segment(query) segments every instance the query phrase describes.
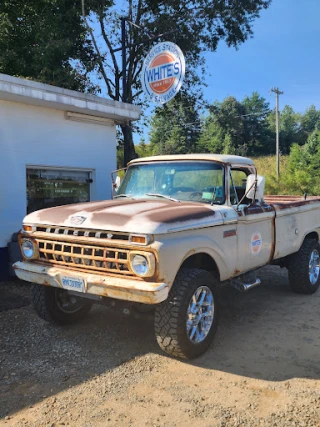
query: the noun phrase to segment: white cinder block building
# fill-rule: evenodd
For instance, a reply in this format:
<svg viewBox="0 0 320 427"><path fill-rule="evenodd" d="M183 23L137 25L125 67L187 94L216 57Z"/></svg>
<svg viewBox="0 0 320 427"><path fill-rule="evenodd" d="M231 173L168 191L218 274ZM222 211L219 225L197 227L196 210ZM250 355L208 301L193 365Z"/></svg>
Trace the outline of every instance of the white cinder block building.
<svg viewBox="0 0 320 427"><path fill-rule="evenodd" d="M138 120L141 116L139 107L22 79L0 74L0 279L6 277L8 268L8 252L7 245L13 233L20 229L23 217L28 213L42 208L78 202L107 199L111 197L111 183L110 174L116 167L116 123Z"/></svg>

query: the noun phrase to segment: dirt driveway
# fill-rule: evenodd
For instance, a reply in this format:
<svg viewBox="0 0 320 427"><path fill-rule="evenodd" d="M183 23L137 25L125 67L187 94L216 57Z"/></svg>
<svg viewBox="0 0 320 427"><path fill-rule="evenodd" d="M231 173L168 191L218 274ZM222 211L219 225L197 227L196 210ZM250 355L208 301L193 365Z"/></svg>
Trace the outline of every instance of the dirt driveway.
<svg viewBox="0 0 320 427"><path fill-rule="evenodd" d="M205 355L192 362L185 362L169 358L158 349L154 336L152 320L124 317L103 307L95 307L85 322L61 328L46 324L35 315L30 305L0 312L0 425L13 426L116 426L315 426L320 427L320 292L312 296L302 296L291 293L288 287L286 271L275 267L266 267L261 272L262 286L244 294L233 293L222 297L221 323L213 346ZM11 285L12 293L27 297L27 286Z"/></svg>

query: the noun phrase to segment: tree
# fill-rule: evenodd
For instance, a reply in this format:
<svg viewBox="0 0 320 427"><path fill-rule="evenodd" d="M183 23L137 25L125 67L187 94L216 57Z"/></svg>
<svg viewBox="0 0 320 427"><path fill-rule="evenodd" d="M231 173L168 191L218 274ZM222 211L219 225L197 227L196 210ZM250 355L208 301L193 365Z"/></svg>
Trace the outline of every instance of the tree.
<svg viewBox="0 0 320 427"><path fill-rule="evenodd" d="M301 116L300 114L295 112L291 106L285 105L283 109L280 113L279 124L279 143L282 154L289 154L291 146L295 143L302 145L306 142L307 137L301 130L300 124ZM274 109L270 114L268 119L269 123L270 129L273 135L274 145L275 146L276 119L275 111Z"/></svg>
<svg viewBox="0 0 320 427"><path fill-rule="evenodd" d="M302 115L301 120L301 130L305 132L309 135L310 134L316 129L320 126L320 111L315 109L317 108L313 105L311 105L306 111L304 115Z"/></svg>
<svg viewBox="0 0 320 427"><path fill-rule="evenodd" d="M244 127L244 136L245 142L248 148L248 155L269 154L271 147L270 148L272 136L268 124L268 117L270 113L270 104L262 97L257 92L253 92L250 97L245 97L241 104L244 108L245 113L242 118Z"/></svg>
<svg viewBox="0 0 320 427"><path fill-rule="evenodd" d="M224 138L223 147L223 154L227 154L231 155L236 153L236 151L234 147L232 145L232 140L230 134L227 133Z"/></svg>
<svg viewBox="0 0 320 427"><path fill-rule="evenodd" d="M152 155L150 145L145 143L145 139L143 138L142 137L138 145L135 146L136 151L139 157L144 157Z"/></svg>
<svg viewBox="0 0 320 427"><path fill-rule="evenodd" d="M209 108L210 113L208 117L205 119L202 134L200 138L199 145L203 151L219 153L225 151L225 145L236 154L238 148L246 143L245 139L243 117L245 113L244 106L233 97L227 97L222 103L216 102Z"/></svg>
<svg viewBox="0 0 320 427"><path fill-rule="evenodd" d="M270 5L271 0L221 0L214 2L210 0L181 1L173 0L127 0L123 2L123 7L120 11L116 6L109 8L109 0L88 0L91 12L90 16L98 22L102 37L101 43L94 41L98 56L98 68L99 76L104 82L108 96L117 101L122 100L121 85L122 72L121 59L114 51L120 44L120 17L125 16L128 22L127 45L132 46L128 49L126 58L127 84L125 99L131 103L143 104L140 77L143 59L150 47L143 43L148 35L154 35L171 32L177 30L174 34L166 38L176 42L184 52L188 66L187 70L185 88L193 88L194 94L199 90L195 87L200 84L205 72L204 61L202 54L204 50L215 51L219 41L224 40L228 46L236 47L252 35L252 23L254 19L259 17L260 11ZM132 129L122 124L122 132L128 132L124 145L130 159L135 156L132 134ZM196 73L202 68L202 76ZM103 41L105 47L100 47Z"/></svg>
<svg viewBox="0 0 320 427"><path fill-rule="evenodd" d="M194 96L188 94L182 91L166 105L156 108L155 112L151 120L150 139L150 149L153 154L181 154L190 153L195 151L200 132L200 119L198 113L197 101Z"/></svg>
<svg viewBox="0 0 320 427"><path fill-rule="evenodd" d="M0 72L16 76L24 77L70 89L93 92L97 90L96 86L90 82L89 74L94 68L96 55L87 36L87 32L81 18L80 0L27 0L2 0L0 4Z"/></svg>
<svg viewBox="0 0 320 427"><path fill-rule="evenodd" d="M320 175L319 165L320 159L320 130L315 129L310 135L307 142L304 147L304 157L307 164L308 170L313 179L319 181Z"/></svg>

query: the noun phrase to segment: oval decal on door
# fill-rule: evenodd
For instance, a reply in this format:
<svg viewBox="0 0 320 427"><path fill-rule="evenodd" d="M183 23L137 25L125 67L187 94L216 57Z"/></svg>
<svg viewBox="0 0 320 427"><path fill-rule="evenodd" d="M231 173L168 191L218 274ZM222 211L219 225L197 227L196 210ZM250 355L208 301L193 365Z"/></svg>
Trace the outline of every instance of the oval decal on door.
<svg viewBox="0 0 320 427"><path fill-rule="evenodd" d="M261 250L262 246L262 238L260 233L258 232L257 232L252 235L250 244L251 248L251 252L253 255L257 255Z"/></svg>

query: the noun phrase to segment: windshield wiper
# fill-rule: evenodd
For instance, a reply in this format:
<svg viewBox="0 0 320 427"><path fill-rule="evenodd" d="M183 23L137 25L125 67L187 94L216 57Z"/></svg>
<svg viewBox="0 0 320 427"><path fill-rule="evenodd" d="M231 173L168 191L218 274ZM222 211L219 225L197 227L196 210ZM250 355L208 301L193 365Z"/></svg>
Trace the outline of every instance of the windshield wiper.
<svg viewBox="0 0 320 427"><path fill-rule="evenodd" d="M162 198L166 199L180 203L181 203L181 201L177 199L173 198L169 197L171 196L162 195L164 194L152 193L145 193L146 196L150 196Z"/></svg>
<svg viewBox="0 0 320 427"><path fill-rule="evenodd" d="M113 199L123 197L135 199L134 198L132 195L124 194L118 194L120 195L116 195L112 198L115 198Z"/></svg>

